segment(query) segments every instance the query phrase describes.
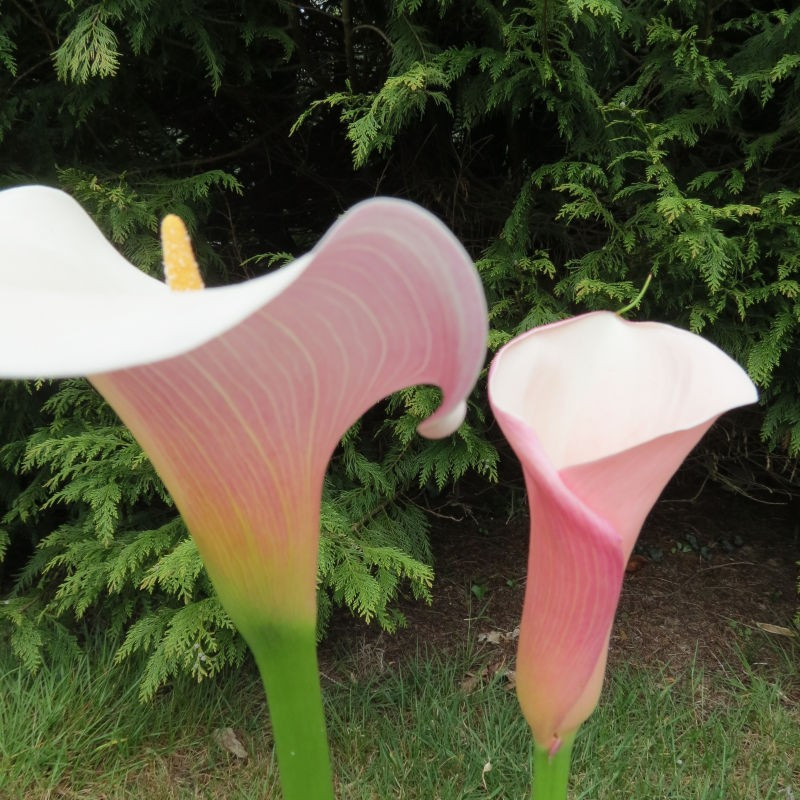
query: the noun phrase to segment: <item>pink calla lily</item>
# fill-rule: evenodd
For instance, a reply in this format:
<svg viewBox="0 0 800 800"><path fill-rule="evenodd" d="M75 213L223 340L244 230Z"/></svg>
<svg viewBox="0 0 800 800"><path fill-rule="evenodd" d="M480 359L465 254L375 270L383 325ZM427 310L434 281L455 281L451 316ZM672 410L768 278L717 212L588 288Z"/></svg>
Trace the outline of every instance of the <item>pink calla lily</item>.
<svg viewBox="0 0 800 800"><path fill-rule="evenodd" d="M314 618L319 496L327 463L342 434L369 407L395 390L418 383L438 383L445 396L439 411L419 426L422 434L436 437L452 433L464 419L465 401L485 357L486 328L484 296L472 262L454 237L431 215L410 203L392 199L369 200L344 216L311 253L270 275L233 286L179 294L139 271L118 255L75 201L63 193L42 187L27 187L0 192L0 329L5 343L0 360L0 376L9 378L87 375L137 437L169 488L229 609L242 604L273 609L281 618Z"/></svg>
<svg viewBox="0 0 800 800"><path fill-rule="evenodd" d="M626 322L613 313L597 312L538 328L513 340L496 355L489 374L489 399L499 424L521 461L529 497L531 528L528 574L521 627L516 676L518 696L538 748L553 754L569 739L597 705L604 674L610 634L625 567L647 514L679 465L721 413L757 400L756 390L744 371L723 352L697 335L663 324Z"/></svg>
<svg viewBox="0 0 800 800"><path fill-rule="evenodd" d="M279 755L286 797L329 797L331 781L324 768L310 769L326 759L315 670L301 665L302 657L313 666L317 552L321 491L327 464L341 436L371 405L400 388L421 383L438 384L444 393L440 408L418 427L422 435L447 436L463 422L468 395L485 359L487 320L482 286L470 259L453 235L436 218L409 202L380 198L358 205L339 220L312 252L272 274L230 287L177 292L140 272L116 252L76 202L63 193L40 186L0 191L0 378L88 376L140 442L172 495L200 551L221 600L257 655L267 689L275 729L289 730ZM303 729L304 712L314 719Z"/></svg>

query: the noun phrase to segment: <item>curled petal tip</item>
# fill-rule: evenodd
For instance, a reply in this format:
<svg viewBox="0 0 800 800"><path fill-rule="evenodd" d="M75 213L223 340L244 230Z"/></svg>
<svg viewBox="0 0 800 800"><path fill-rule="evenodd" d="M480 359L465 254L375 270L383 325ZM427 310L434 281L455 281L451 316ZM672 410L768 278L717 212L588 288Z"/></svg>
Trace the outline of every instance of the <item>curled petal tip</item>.
<svg viewBox="0 0 800 800"><path fill-rule="evenodd" d="M462 424L466 416L467 406L465 401L460 401L449 410L441 414L438 412L434 413L431 417L420 423L417 429L418 433L423 436L431 439L447 437L456 431Z"/></svg>

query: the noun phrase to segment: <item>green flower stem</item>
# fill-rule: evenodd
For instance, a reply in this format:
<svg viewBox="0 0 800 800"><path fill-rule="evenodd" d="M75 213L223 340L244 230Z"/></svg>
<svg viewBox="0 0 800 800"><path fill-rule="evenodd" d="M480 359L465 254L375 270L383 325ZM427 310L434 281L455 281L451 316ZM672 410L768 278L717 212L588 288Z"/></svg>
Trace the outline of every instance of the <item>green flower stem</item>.
<svg viewBox="0 0 800 800"><path fill-rule="evenodd" d="M571 759L571 754L574 735L564 740L558 751L552 756L548 755L548 750L534 744L532 763L533 778L532 783L532 800L566 800Z"/></svg>
<svg viewBox="0 0 800 800"><path fill-rule="evenodd" d="M266 692L284 800L334 800L330 761L318 668L314 623L306 627L278 624L265 624L248 627L246 638L255 657Z"/></svg>

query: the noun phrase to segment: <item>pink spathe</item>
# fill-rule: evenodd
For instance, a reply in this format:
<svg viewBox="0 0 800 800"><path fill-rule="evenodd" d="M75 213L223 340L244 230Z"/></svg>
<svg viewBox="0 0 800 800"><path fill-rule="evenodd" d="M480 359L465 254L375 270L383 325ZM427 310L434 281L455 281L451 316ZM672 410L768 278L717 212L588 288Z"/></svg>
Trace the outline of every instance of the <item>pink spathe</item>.
<svg viewBox="0 0 800 800"><path fill-rule="evenodd" d="M721 412L757 401L756 389L743 370L716 346L693 334L661 323L630 323L609 312L596 312L535 329L514 339L496 355L489 373L489 397L495 416L521 462L529 496L531 530L528 573L519 644L516 678L519 700L538 746L553 750L587 718L597 704L605 670L609 639L625 567L645 518L671 476Z"/></svg>
<svg viewBox="0 0 800 800"><path fill-rule="evenodd" d="M0 377L48 377L85 374L112 405L149 455L184 517L223 603L234 618L256 614L285 622L313 623L316 611L316 570L321 492L327 464L343 433L374 403L405 386L428 383L442 387L442 406L418 427L422 434L435 437L452 433L464 419L466 400L485 359L487 326L484 293L470 258L446 227L423 209L395 198L366 201L344 214L310 254L271 274L233 286L178 294L139 272L118 255L76 203L63 193L40 186L0 192L0 335L6 338L23 319L40 319L19 349L0 353ZM41 229L53 232L50 238L32 235Z"/></svg>

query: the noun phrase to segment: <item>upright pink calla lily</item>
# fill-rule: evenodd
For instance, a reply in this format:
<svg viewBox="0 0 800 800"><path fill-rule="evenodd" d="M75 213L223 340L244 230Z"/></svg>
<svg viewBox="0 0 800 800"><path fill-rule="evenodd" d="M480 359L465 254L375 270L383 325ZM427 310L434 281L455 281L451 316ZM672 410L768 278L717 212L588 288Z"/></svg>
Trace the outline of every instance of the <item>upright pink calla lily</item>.
<svg viewBox="0 0 800 800"><path fill-rule="evenodd" d="M665 324L629 322L612 313L600 311L535 329L513 340L496 355L489 373L489 400L499 424L522 463L531 513L530 551L516 673L518 696L538 749L552 757L571 737L597 704L603 679L611 629L626 565L647 514L675 470L722 412L757 400L756 389L739 365L703 338Z"/></svg>
<svg viewBox="0 0 800 800"><path fill-rule="evenodd" d="M307 800L330 795L330 771L320 776L307 766L327 748L319 719L303 729L303 713L321 718L315 656L302 660L314 647L316 567L321 490L328 461L342 434L367 408L397 389L420 383L438 384L444 392L441 408L418 428L423 435L437 437L452 433L464 419L467 398L485 358L487 326L484 294L471 260L452 234L430 214L401 199L376 199L357 206L340 219L312 252L272 274L229 287L178 292L138 271L115 251L75 201L58 191L42 187L25 187L0 193L0 378L88 376L140 442L172 495L200 551L221 600L254 651L267 687L285 796ZM277 739L279 727L297 730Z"/></svg>

